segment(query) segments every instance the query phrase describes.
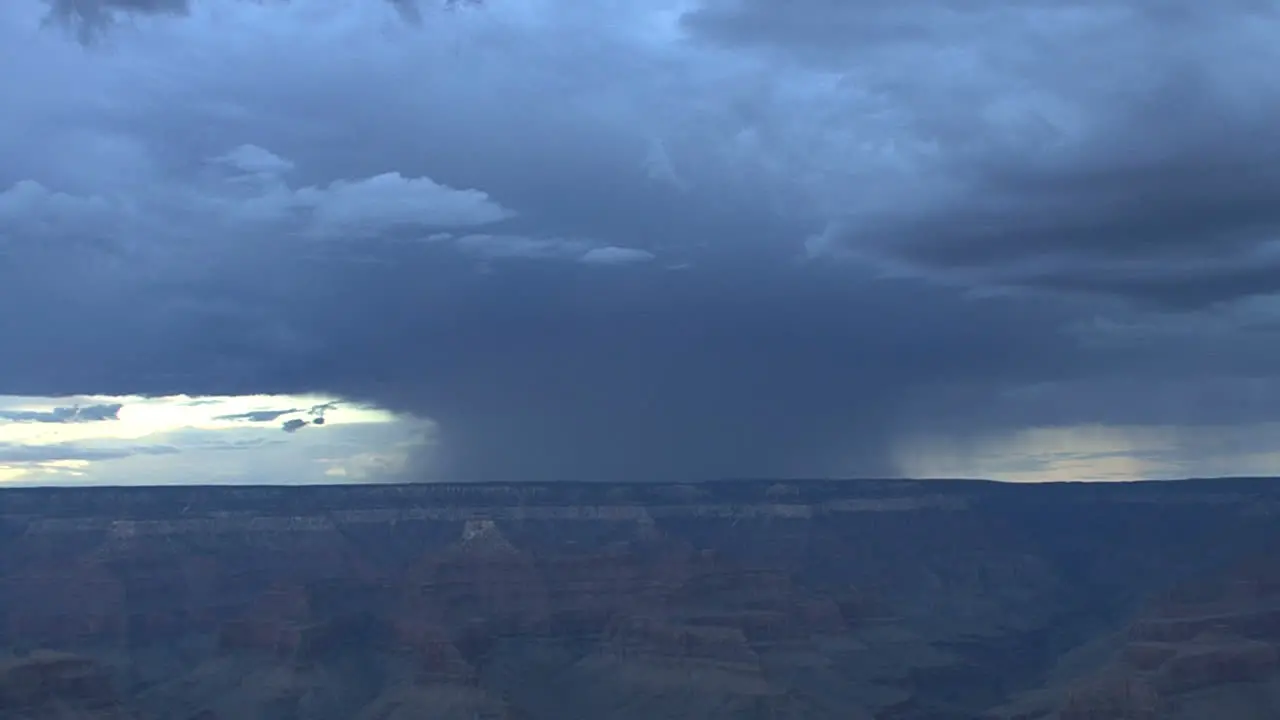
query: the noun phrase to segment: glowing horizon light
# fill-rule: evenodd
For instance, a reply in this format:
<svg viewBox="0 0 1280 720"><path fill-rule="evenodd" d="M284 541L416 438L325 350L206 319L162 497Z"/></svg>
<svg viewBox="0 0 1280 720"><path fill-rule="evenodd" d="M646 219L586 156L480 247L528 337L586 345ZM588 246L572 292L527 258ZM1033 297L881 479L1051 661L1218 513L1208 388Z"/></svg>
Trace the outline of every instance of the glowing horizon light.
<svg viewBox="0 0 1280 720"><path fill-rule="evenodd" d="M1185 477L1272 476L1280 465L1280 454L1274 450L1280 435L1280 423L1265 423L1243 426L1182 426L1086 424L1027 428L958 442L939 436L916 436L895 446L895 458L905 475L919 477L976 477L1010 482L1115 481L1155 480Z"/></svg>
<svg viewBox="0 0 1280 720"><path fill-rule="evenodd" d="M158 397L90 395L59 397L0 396L0 484L145 484L192 483L369 481L387 473L404 473L416 451L431 442L434 423L322 394L296 395L198 396L178 395Z"/></svg>

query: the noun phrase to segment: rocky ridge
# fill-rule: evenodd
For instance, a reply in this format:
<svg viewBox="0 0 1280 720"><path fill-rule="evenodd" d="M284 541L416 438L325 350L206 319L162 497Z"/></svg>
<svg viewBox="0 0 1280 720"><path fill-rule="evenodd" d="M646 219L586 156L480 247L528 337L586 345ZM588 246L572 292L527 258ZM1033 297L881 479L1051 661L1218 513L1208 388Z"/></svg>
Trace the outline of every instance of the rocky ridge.
<svg viewBox="0 0 1280 720"><path fill-rule="evenodd" d="M1018 487L966 481L736 482L673 485L546 484L301 487L11 489L0 492L0 640L10 657L0 674L0 715L18 718L295 719L502 718L977 718L1190 718L1215 697L1263 712L1278 677L1280 557L1280 489L1264 479L1134 485Z"/></svg>

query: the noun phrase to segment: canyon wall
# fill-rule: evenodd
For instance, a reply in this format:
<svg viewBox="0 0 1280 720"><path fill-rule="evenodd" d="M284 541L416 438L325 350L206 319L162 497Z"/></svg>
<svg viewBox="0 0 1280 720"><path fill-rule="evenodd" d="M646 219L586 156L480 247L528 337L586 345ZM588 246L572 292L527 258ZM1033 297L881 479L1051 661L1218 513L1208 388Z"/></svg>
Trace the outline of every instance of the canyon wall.
<svg viewBox="0 0 1280 720"><path fill-rule="evenodd" d="M1140 484L1011 486L971 481L750 481L695 484L532 484L6 489L0 497L0 711L7 718L240 719L595 718L1196 718L1228 702L1244 720L1280 714L1280 485L1265 478Z"/></svg>

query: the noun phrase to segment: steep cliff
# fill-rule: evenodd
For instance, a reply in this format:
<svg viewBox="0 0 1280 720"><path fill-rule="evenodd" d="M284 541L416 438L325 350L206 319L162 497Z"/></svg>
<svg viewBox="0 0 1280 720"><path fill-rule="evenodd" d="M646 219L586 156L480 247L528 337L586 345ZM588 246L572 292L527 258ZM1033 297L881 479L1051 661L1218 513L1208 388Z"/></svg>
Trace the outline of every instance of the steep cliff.
<svg viewBox="0 0 1280 720"><path fill-rule="evenodd" d="M1214 707L1232 707L1239 718L1275 717L1280 706L1280 551L1280 486L1264 479L1131 485L1023 487L974 482L731 482L696 485L523 484L310 487L10 489L0 492L0 643L10 657L0 669L0 717L165 720L479 718L1023 718L1201 718Z"/></svg>

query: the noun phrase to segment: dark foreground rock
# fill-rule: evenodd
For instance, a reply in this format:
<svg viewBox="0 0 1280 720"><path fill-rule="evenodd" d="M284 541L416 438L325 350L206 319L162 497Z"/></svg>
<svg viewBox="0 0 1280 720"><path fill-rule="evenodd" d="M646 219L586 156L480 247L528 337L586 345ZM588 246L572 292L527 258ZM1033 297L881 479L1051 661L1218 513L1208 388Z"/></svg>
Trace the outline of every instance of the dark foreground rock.
<svg viewBox="0 0 1280 720"><path fill-rule="evenodd" d="M11 489L0 494L0 718L84 720L334 720L635 718L1122 719L1272 718L1280 716L1280 484L1264 479L1128 485L1011 486L972 482L731 482L695 485L532 484L298 487Z"/></svg>

